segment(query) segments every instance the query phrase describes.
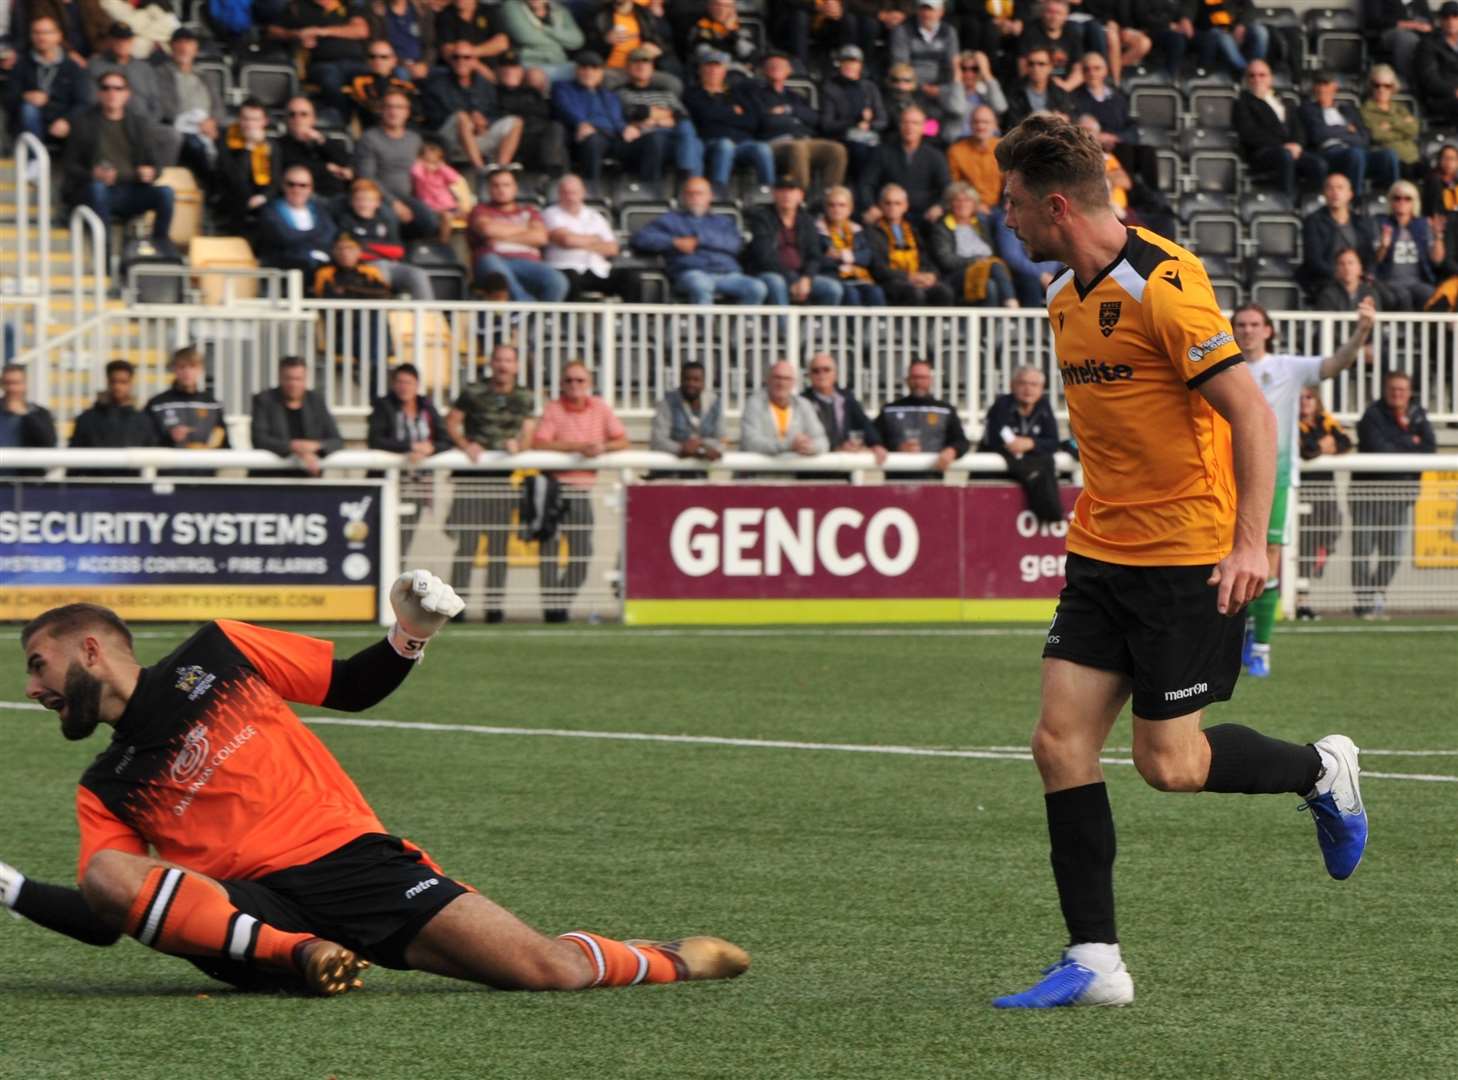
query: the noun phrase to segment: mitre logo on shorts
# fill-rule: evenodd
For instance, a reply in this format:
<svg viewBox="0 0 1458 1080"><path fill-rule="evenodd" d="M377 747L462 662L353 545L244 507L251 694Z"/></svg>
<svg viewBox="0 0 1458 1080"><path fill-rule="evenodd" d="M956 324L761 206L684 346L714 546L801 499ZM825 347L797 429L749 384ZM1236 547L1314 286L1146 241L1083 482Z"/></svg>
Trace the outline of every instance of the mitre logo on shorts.
<svg viewBox="0 0 1458 1080"><path fill-rule="evenodd" d="M187 694L189 701L195 701L209 690L216 679L215 675L207 672L196 664L177 668L178 679L175 685L175 689Z"/></svg>
<svg viewBox="0 0 1458 1080"><path fill-rule="evenodd" d="M191 728L185 737L183 745L172 762L170 776L175 783L183 784L192 779L202 768L208 756L209 751L208 730L204 724L198 723Z"/></svg>
<svg viewBox="0 0 1458 1080"><path fill-rule="evenodd" d="M439 885L439 878L432 877L421 881L415 885L405 890L404 898L408 900L414 898L433 886Z"/></svg>
<svg viewBox="0 0 1458 1080"><path fill-rule="evenodd" d="M1104 337L1108 337L1113 333L1119 321L1122 303L1121 301L1109 301L1101 303L1099 313L1099 328Z"/></svg>

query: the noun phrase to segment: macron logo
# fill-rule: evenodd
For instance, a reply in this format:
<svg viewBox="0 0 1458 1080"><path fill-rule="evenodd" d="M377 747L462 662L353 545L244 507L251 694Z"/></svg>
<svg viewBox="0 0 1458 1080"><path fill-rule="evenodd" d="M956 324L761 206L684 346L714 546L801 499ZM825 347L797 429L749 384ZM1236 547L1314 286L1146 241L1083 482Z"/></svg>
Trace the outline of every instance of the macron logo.
<svg viewBox="0 0 1458 1080"><path fill-rule="evenodd" d="M1164 701L1176 701L1190 698L1198 694L1207 692L1209 688L1207 683L1201 682L1183 689L1165 692Z"/></svg>
<svg viewBox="0 0 1458 1080"><path fill-rule="evenodd" d="M404 894L405 899L409 900L419 895L428 889L439 884L439 879L435 877L421 881L406 890Z"/></svg>

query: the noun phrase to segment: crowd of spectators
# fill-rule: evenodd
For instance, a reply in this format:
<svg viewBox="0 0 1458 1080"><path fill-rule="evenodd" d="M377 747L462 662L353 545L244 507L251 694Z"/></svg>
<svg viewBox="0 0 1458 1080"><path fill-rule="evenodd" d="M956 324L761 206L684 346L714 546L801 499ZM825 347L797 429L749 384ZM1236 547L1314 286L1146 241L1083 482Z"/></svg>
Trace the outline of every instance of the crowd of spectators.
<svg viewBox="0 0 1458 1080"><path fill-rule="evenodd" d="M1458 120L1458 2L1378 0L1362 4L1362 29L1375 62L1362 77L1298 71L1288 48L1246 0L969 3L938 0L823 0L739 11L732 0L262 0L251 5L252 27L225 23L199 4L196 22L181 24L167 2L139 6L111 0L0 0L0 71L8 129L34 133L56 153L66 203L91 205L107 222L152 213L154 246L166 253L174 194L157 181L169 166L186 167L209 198L209 229L250 239L263 266L303 269L317 291L336 233L351 233L392 294L430 298L431 278L412 263L454 259L448 240L465 241L470 275L503 274L512 299L643 298L642 271L665 266L672 299L783 304L1036 305L1048 270L1031 262L1001 222L998 135L1036 110L1062 111L1094 131L1110 155L1111 197L1127 221L1174 234L1176 220L1126 89L1132 80L1216 72L1240 84L1230 122L1251 177L1307 212L1324 243L1306 249L1299 273L1307 303L1342 304L1334 240L1361 258L1361 280L1388 310L1420 310L1458 266L1448 229L1458 202L1458 145L1427 161L1417 104L1431 131ZM227 102L197 70L200 57L227 64L288 63L303 76L304 92L285 103ZM662 219L628 229L613 217L620 185L633 181L638 202L678 202ZM1348 180L1351 224L1329 196L1332 177ZM1301 201L1326 190L1327 203L1313 211ZM1421 185L1406 208L1405 183Z"/></svg>

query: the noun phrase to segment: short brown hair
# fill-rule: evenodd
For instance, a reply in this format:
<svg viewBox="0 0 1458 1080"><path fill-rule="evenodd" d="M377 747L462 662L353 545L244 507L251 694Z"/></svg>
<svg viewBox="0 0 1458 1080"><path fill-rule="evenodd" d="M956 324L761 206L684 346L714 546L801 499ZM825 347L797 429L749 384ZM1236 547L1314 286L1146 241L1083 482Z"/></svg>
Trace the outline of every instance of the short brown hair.
<svg viewBox="0 0 1458 1080"><path fill-rule="evenodd" d="M23 649L38 633L47 632L53 637L94 630L108 630L123 638L129 651L133 649L133 639L131 631L124 621L111 609L99 605L87 603L73 603L47 610L31 620L21 629L20 638Z"/></svg>
<svg viewBox="0 0 1458 1080"><path fill-rule="evenodd" d="M181 366L194 364L202 367L203 359L200 350L194 345L188 345L176 350L170 359L169 368L175 369Z"/></svg>
<svg viewBox="0 0 1458 1080"><path fill-rule="evenodd" d="M1105 152L1094 137L1066 119L1050 114L1033 114L1001 139L995 150L997 164L1004 174L1019 173L1025 186L1038 199L1056 191L1086 210L1110 206Z"/></svg>

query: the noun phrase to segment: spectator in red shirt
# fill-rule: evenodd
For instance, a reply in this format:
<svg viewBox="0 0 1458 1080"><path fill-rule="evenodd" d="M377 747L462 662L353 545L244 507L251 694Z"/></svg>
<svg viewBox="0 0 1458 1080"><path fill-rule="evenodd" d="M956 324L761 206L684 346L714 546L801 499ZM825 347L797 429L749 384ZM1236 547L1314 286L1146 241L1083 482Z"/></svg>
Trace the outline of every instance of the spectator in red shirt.
<svg viewBox="0 0 1458 1080"><path fill-rule="evenodd" d="M559 302L566 299L570 286L564 274L542 262L542 252L548 242L547 230L541 214L535 207L517 202L518 184L512 172L499 168L490 174L488 181L489 201L477 205L468 219L468 239L472 249L475 278L479 281L488 273L500 273L507 279L511 301Z"/></svg>
<svg viewBox="0 0 1458 1080"><path fill-rule="evenodd" d="M628 448L629 442L624 426L607 403L592 393L592 375L584 362L572 361L561 371L561 396L547 405L532 437L535 449L563 451L589 457ZM571 602L586 578L593 552L594 518L590 494L597 475L584 469L553 474L561 486L561 514L559 520L568 551L566 568L544 550L539 563L539 579L546 622L566 622Z"/></svg>

